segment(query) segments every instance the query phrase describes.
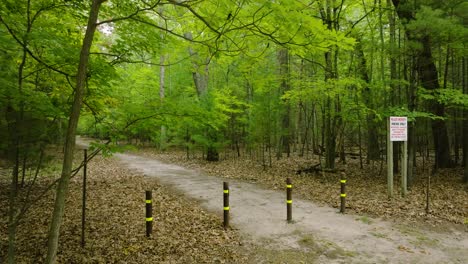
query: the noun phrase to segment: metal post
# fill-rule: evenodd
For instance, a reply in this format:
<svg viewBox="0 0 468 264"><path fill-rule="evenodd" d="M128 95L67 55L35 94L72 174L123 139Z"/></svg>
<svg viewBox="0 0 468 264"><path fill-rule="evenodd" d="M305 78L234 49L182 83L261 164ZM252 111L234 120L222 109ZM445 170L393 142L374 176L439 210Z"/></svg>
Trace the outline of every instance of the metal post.
<svg viewBox="0 0 468 264"><path fill-rule="evenodd" d="M341 175L340 183L341 187L340 196L341 204L340 209L340 213L344 213L345 212L345 208L346 190L345 192L346 184L347 180L345 179L345 175L343 172Z"/></svg>
<svg viewBox="0 0 468 264"><path fill-rule="evenodd" d="M290 222L292 221L292 183L291 178L287 178L286 181L286 192L287 200L286 198L287 212L287 221Z"/></svg>
<svg viewBox="0 0 468 264"><path fill-rule="evenodd" d="M403 144L401 168L401 176L402 174L401 181L401 192L403 197L406 197L407 193L407 182L408 162L408 141L404 141Z"/></svg>
<svg viewBox="0 0 468 264"><path fill-rule="evenodd" d="M149 237L151 236L153 224L152 209L152 191L147 191L145 192L146 200L146 236Z"/></svg>
<svg viewBox="0 0 468 264"><path fill-rule="evenodd" d="M230 209L229 204L229 187L228 182L223 182L223 202L224 220L224 227L226 230L229 226L229 213Z"/></svg>
<svg viewBox="0 0 468 264"><path fill-rule="evenodd" d="M87 164L87 149L84 149L84 153L83 176L83 180L82 199L82 223L81 246L84 247L85 247L85 234L86 208L86 192Z"/></svg>

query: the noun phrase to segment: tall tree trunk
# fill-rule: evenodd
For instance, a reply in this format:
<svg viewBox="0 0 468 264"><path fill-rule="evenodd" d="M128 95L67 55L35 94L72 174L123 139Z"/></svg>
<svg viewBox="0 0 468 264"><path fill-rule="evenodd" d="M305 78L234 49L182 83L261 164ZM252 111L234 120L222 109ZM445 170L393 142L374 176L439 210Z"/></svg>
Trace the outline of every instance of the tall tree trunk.
<svg viewBox="0 0 468 264"><path fill-rule="evenodd" d="M372 99L373 97L371 91L369 87L370 80L367 69L367 62L363 52L362 45L360 41L356 45L356 50L358 62L358 71L361 79L365 81L366 85L363 90L363 95L364 101L366 105L371 111L368 112L366 117L367 129L367 164L371 160L378 160L380 157L380 151L378 141L378 126L375 120L377 115L372 111L375 107Z"/></svg>
<svg viewBox="0 0 468 264"><path fill-rule="evenodd" d="M159 75L160 79L159 86L159 93L161 105L163 103L165 96L165 67L164 65L166 57L165 55L160 55L160 71ZM166 143L166 127L163 123L163 125L161 125L160 138L160 148L162 151L165 147Z"/></svg>
<svg viewBox="0 0 468 264"><path fill-rule="evenodd" d="M395 57L396 43L396 32L394 10L389 9L387 13L389 21L389 48L390 74L390 106L399 106L401 102L399 90L397 85L394 84L397 78L397 61ZM390 142L395 146L393 149L393 169L395 173L399 171L400 152L401 148L399 146L401 142ZM382 50L381 64L383 65L384 62L383 58L384 50L384 43L381 44ZM383 25L380 17L381 33L381 39L383 42ZM382 66L381 72L382 76L382 80L385 81L384 71L384 67ZM387 7L391 6L390 0L387 0ZM382 8L382 6L379 7ZM383 13L383 11L380 12Z"/></svg>
<svg viewBox="0 0 468 264"><path fill-rule="evenodd" d="M463 160L464 166L464 174L463 181L464 183L468 183L468 111L466 108L463 113L464 120L463 123L463 152L464 162ZM462 83L463 89L465 94L468 94L468 85L466 81L466 75L467 71L466 58L462 58L462 67L463 71L462 76Z"/></svg>
<svg viewBox="0 0 468 264"><path fill-rule="evenodd" d="M335 167L336 145L336 131L333 126L332 118L332 100L329 96L326 101L327 111L325 125L325 147L326 151L325 162L325 167L329 169L334 169Z"/></svg>
<svg viewBox="0 0 468 264"><path fill-rule="evenodd" d="M334 108L332 105L336 105L334 98L327 94L325 109L324 121L325 123L325 167L328 169L335 169L336 145L337 131L337 127L335 127L336 121L335 113ZM332 51L325 52L326 69L325 80L327 81L335 78L332 56Z"/></svg>
<svg viewBox="0 0 468 264"><path fill-rule="evenodd" d="M209 60L207 59L205 63L201 64L199 62L199 54L190 47L189 49L189 53L193 59L192 60L193 68L192 75L197 93L199 98L205 98L208 92L208 85L209 69L208 64ZM208 127L207 136L210 142L207 148L207 154L206 161L219 161L219 156L218 149L216 148L214 143L216 143L218 139L217 138L216 131L212 131L212 129ZM191 31L184 34L187 39L192 40L193 38Z"/></svg>
<svg viewBox="0 0 468 264"><path fill-rule="evenodd" d="M69 119L65 143L63 164L61 177L57 187L56 195L52 220L48 236L48 247L46 263L50 264L55 263L58 246L60 229L63 217L66 197L67 197L69 181L70 181L75 143L76 132L82 103L87 75L87 69L92 41L97 25L98 14L103 0L93 0L88 20L86 31L81 49L75 88L74 99Z"/></svg>
<svg viewBox="0 0 468 264"><path fill-rule="evenodd" d="M406 33L408 40L418 42L422 47L422 52L417 53L418 65L418 73L421 81L421 85L425 88L432 91L440 89L438 72L434 62L434 60L431 49L430 37L426 34L421 35L421 33L412 32L411 29L406 28ZM435 169L440 168L446 168L451 166L450 152L450 148L446 124L444 120L433 120L431 124L435 151ZM412 2L408 0L392 0L398 15L403 23L407 23L415 18L414 12L416 12L419 7L408 6L408 3ZM431 112L436 115L444 117L445 113L445 106L434 100L430 104Z"/></svg>
<svg viewBox="0 0 468 264"><path fill-rule="evenodd" d="M413 181L413 170L414 172L416 149L415 151L416 139L416 135L415 131L416 127L416 121L412 121L408 123L408 159L407 178L407 182L409 187L411 188ZM405 80L409 81L408 104L408 108L410 112L415 111L416 109L416 100L417 78L416 73L417 71L415 63L413 58L410 58L411 62L410 63L410 75L408 79L406 72L406 68L404 71L405 73Z"/></svg>
<svg viewBox="0 0 468 264"><path fill-rule="evenodd" d="M325 138L325 148L326 152L325 163L325 167L329 169L335 169L336 145L336 141L338 133L342 124L342 120L339 114L341 108L340 104L340 100L338 95L333 98L328 94L326 99L325 130L326 133ZM343 0L339 6L335 0L326 0L326 8L320 7L320 11L322 20L327 26L328 30L339 30L339 23L337 14L343 5ZM337 66L338 60L338 46L333 46L324 54L325 58L325 81L338 78Z"/></svg>
<svg viewBox="0 0 468 264"><path fill-rule="evenodd" d="M464 155L463 153L464 159L464 174L463 181L464 183L468 183L468 110L464 110L464 119L463 129L464 133L463 142L464 146L463 144Z"/></svg>
<svg viewBox="0 0 468 264"><path fill-rule="evenodd" d="M450 149L449 141L446 123L444 120L432 120L432 126L433 138L435 150L435 168L446 168L451 166ZM423 51L420 58L420 74L422 86L428 89L433 90L439 89L438 73L432 58L431 47L429 37L425 36L422 40L423 47ZM431 104L431 109L435 115L443 117L445 114L445 106L434 100Z"/></svg>
<svg viewBox="0 0 468 264"><path fill-rule="evenodd" d="M16 225L17 209L18 183L18 178L19 172L17 164L14 164L11 176L9 195L8 223L8 251L7 255L8 263L15 263L16 235L16 231L17 223ZM18 149L15 145L18 141L18 123L17 125L18 118L18 114L10 105L7 109L6 117L7 121L10 139L9 141L9 154L14 161L18 155Z"/></svg>
<svg viewBox="0 0 468 264"><path fill-rule="evenodd" d="M286 152L288 158L290 155L290 106L289 101L285 101L285 107L284 111L282 115L281 130L281 145L279 154L281 155L284 152ZM287 48L283 48L278 51L278 58L280 71L279 73L281 80L280 88L281 92L279 93L283 94L288 91L289 91L290 87L289 82L289 52Z"/></svg>
<svg viewBox="0 0 468 264"><path fill-rule="evenodd" d="M9 242L7 259L9 263L15 263L15 248L17 220L16 217L17 215L16 200L18 193L20 158L21 147L24 131L24 101L23 82L25 66L26 66L27 57L28 35L30 34L32 27L31 15L30 10L32 1L28 0L27 5L27 18L26 33L23 41L24 43L20 65L18 67L18 83L19 105L19 113L11 108L11 113L14 113L15 119L12 127L13 131L10 130L10 139L13 144L9 149L11 152L12 158L14 162L12 173L12 179L9 198L9 202L8 237Z"/></svg>

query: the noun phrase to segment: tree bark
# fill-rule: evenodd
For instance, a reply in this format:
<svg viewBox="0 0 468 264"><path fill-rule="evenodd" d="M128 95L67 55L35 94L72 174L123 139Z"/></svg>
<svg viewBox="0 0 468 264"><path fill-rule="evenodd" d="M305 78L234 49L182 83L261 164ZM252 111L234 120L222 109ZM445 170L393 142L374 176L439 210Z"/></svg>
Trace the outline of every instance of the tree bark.
<svg viewBox="0 0 468 264"><path fill-rule="evenodd" d="M83 99L85 86L87 75L87 69L92 41L97 25L98 14L103 0L93 0L88 20L86 31L81 49L75 88L74 99L69 119L65 143L63 163L61 177L57 187L57 189L52 220L48 236L48 248L46 260L46 263L55 263L58 246L60 229L64 213L65 201L68 191L68 187L70 179L73 159L73 155L75 147L75 143L76 131Z"/></svg>

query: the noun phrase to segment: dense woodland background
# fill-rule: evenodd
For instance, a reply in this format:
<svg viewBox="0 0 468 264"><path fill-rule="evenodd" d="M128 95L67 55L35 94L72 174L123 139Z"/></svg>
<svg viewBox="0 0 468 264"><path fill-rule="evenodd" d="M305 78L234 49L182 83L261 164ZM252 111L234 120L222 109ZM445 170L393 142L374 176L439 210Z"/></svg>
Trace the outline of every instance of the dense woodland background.
<svg viewBox="0 0 468 264"><path fill-rule="evenodd" d="M411 186L416 166L432 166L434 175L442 168L466 166L459 184L468 182L468 102L467 68L468 2L461 0L335 0L289 1L140 0L111 1L4 0L0 9L0 154L11 170L7 180L12 184L9 191L9 261L13 261L16 226L28 209L27 200L41 169L48 164L47 146L63 145L64 157L51 224L47 262L54 262L64 203L70 177L75 171L72 167L75 136L79 134L108 140L98 147L105 152L115 152L121 142L152 145L163 150L174 147L186 149L187 159L198 153L209 161L218 161L227 149L239 156L251 156L266 168L279 159L292 156L318 157L323 168L333 172L337 162L345 163L350 158L359 159L361 168L386 159L386 126L388 116L409 116L408 178ZM394 170L399 171L400 143L394 143Z"/></svg>

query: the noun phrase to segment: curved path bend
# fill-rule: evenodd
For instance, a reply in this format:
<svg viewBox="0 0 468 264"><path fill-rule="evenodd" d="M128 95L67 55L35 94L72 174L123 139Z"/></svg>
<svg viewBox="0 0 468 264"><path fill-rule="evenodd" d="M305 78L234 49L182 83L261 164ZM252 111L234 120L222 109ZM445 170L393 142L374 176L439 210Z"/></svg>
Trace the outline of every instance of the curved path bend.
<svg viewBox="0 0 468 264"><path fill-rule="evenodd" d="M310 201L295 199L293 203L293 224L286 223L285 192L265 189L255 184L228 179L230 187L231 226L236 229L246 238L263 247L268 247L272 250L318 251L321 255L313 262L324 263L468 263L468 237L466 232L453 230L449 233L436 233L397 225L377 219L337 213L336 209L318 206ZM125 165L148 176L157 178L161 183L183 193L189 198L198 200L203 207L209 211L222 215L222 182L227 180L220 177L208 176L196 171L141 156L126 154L114 155Z"/></svg>

